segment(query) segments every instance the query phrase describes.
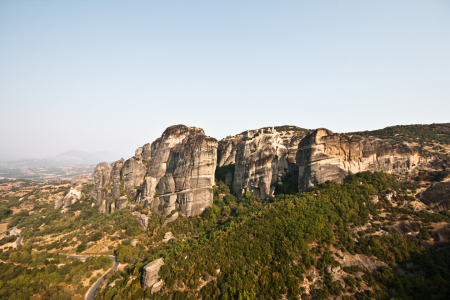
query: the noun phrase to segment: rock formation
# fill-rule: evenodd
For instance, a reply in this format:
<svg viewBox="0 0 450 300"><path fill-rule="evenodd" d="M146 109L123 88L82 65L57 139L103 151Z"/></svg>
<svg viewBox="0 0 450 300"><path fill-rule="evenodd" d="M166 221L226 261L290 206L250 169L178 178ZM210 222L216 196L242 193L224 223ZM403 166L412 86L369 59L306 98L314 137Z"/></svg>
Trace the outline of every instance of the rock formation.
<svg viewBox="0 0 450 300"><path fill-rule="evenodd" d="M142 283L142 288L145 290L150 287L151 287L158 282L159 278L159 277L158 273L160 268L164 265L164 262L162 258L159 258L155 260L144 266L143 270L144 268Z"/></svg>
<svg viewBox="0 0 450 300"><path fill-rule="evenodd" d="M113 202L124 193L129 197L119 199L115 204L115 209L128 208L127 203L130 199L148 210L152 208L158 213L169 215L174 209L179 208L184 215L188 216L201 214L205 207L212 205L212 187L214 183L214 174L217 157L217 141L213 138L207 137L202 129L177 124L166 129L162 136L153 142L137 149L134 157L125 161L121 160L113 163L110 171L106 163L99 164L94 171L94 188L91 196L96 199L101 211L103 211L102 204ZM163 211L158 211L161 206Z"/></svg>
<svg viewBox="0 0 450 300"><path fill-rule="evenodd" d="M59 197L55 200L55 209L57 209L63 207L63 209L64 209L71 205L75 203L80 199L82 195L81 190L81 186L79 186L75 188L70 188L69 192L63 197L65 198Z"/></svg>
<svg viewBox="0 0 450 300"><path fill-rule="evenodd" d="M103 201L107 198L108 190L110 182L110 170L107 162L102 162L97 165L94 170L93 174L93 178L94 186L91 193L91 197L97 200L97 205L100 207L103 203Z"/></svg>
<svg viewBox="0 0 450 300"><path fill-rule="evenodd" d="M402 237L403 238L414 238L419 232L422 227L422 223L417 221L403 221L389 227L390 230L394 233Z"/></svg>
<svg viewBox="0 0 450 300"><path fill-rule="evenodd" d="M239 146L242 142L242 138L240 137L237 137L233 138L229 138L219 141L218 146L218 166L220 167L228 165L233 164L235 163L236 153Z"/></svg>
<svg viewBox="0 0 450 300"><path fill-rule="evenodd" d="M159 201L162 206L162 214L169 215L173 209L180 208L183 215L188 216L201 214L205 207L212 205L212 186L214 182L214 174L217 157L217 141L213 138L207 137L201 128L192 128L182 125L168 127L163 135L152 143L148 171L143 183L141 197L137 200L144 205L146 201L149 206L157 207L159 203L154 203L156 189L158 189Z"/></svg>
<svg viewBox="0 0 450 300"><path fill-rule="evenodd" d="M269 194L273 194L273 190L272 185L277 182L281 182L281 178L283 177L288 166L287 158L288 156L288 151L284 144L278 132L274 131L273 133L261 134L250 140L243 141L237 150L236 157L235 172L233 182L233 188L235 193L239 197L248 191L252 191L254 196L263 199Z"/></svg>
<svg viewBox="0 0 450 300"><path fill-rule="evenodd" d="M450 210L450 182L437 182L425 190L416 195L419 200L430 208L438 212Z"/></svg>
<svg viewBox="0 0 450 300"><path fill-rule="evenodd" d="M121 195L122 190L121 183L121 177L122 169L124 162L123 158L111 164L111 172L110 177L112 193L112 198L115 199L119 198Z"/></svg>
<svg viewBox="0 0 450 300"><path fill-rule="evenodd" d="M146 168L141 160L133 157L126 161L123 165L122 169L122 173L124 181L124 186L125 190L129 193L132 198L136 195L136 190L135 188L142 185L144 177L146 172Z"/></svg>
<svg viewBox="0 0 450 300"><path fill-rule="evenodd" d="M322 183L328 180L339 182L343 182L344 178L350 173L355 173L365 171L369 171L373 172L382 170L389 173L400 174L412 173L422 170L437 170L442 169L437 158L427 151L417 146L411 146L392 140L384 140L373 137L365 138L357 135L349 136L342 134L336 134L326 129L321 128L314 131L301 140L298 146L297 157L297 163L299 170L299 189L304 190Z"/></svg>
<svg viewBox="0 0 450 300"><path fill-rule="evenodd" d="M139 224L143 230L147 230L148 226L148 216L139 212L133 212L133 214L136 218Z"/></svg>

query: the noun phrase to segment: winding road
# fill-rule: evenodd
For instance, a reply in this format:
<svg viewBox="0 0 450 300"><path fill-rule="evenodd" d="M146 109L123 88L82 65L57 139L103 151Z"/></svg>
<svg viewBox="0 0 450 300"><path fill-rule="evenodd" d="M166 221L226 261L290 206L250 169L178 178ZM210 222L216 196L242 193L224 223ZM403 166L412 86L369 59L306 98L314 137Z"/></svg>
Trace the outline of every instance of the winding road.
<svg viewBox="0 0 450 300"><path fill-rule="evenodd" d="M88 291L85 298L87 300L93 300L96 291L100 286L106 279L106 275L117 268L120 264L117 260L117 256L109 256L107 257L114 261L114 265L99 279L94 284ZM96 255L65 255L65 256L70 258L85 259L91 256L98 256ZM22 241L23 237L21 233L20 233L18 238L15 243L17 246L22 245ZM43 251L40 251L30 250L39 253Z"/></svg>

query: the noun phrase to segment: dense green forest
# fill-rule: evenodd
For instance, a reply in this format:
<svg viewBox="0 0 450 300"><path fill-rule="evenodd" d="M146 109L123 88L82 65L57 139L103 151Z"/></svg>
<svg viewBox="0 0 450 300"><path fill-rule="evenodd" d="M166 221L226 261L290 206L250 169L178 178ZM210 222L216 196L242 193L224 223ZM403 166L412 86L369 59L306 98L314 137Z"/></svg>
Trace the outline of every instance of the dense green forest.
<svg viewBox="0 0 450 300"><path fill-rule="evenodd" d="M367 172L350 176L345 184L326 183L310 191L289 195L280 194L265 203L248 193L241 201L228 193L222 202L216 198L212 208L208 208L202 216L178 219L163 231L171 231L179 238L165 245L140 254L138 261L122 274L116 273L110 280L119 279L114 287L104 289L96 295L96 299L129 299L143 296L150 297L150 290L141 290L139 279L144 265L158 257L163 257L166 264L159 272L165 282L165 289L153 294L152 299L234 299L280 299L284 294L293 299L300 296L304 299L325 299L330 295L341 295L349 299L448 299L450 292L448 287L450 260L448 248L436 249L423 247L423 243L428 240L432 222L450 222L449 213L437 214L418 212L393 206L390 201L383 200L374 205L369 199L371 195L382 195L387 191L397 191L396 202L413 199L409 194L420 186L418 182L397 183L394 176L384 173L371 173ZM373 256L386 263L386 267L372 271L355 267L343 269L349 274L345 279L345 288L324 271L326 267L339 265L332 249L338 249L346 253ZM422 233L411 239L405 239L391 232L389 226L399 220L416 220L425 226ZM314 282L309 296L298 284L312 280L308 273L315 269L323 278ZM374 226L357 234L352 231L370 221ZM394 271L400 266L415 270L405 276ZM384 238L373 233L382 229L392 233ZM216 193L229 192L223 183L219 182ZM123 279L130 275L136 276L136 280L131 283ZM186 236L190 231L198 234L193 240ZM356 278L350 274L360 271L365 275ZM367 285L369 289L362 291L361 285ZM209 282L197 291L202 282Z"/></svg>
<svg viewBox="0 0 450 300"><path fill-rule="evenodd" d="M363 136L374 136L385 139L393 139L405 142L416 142L424 146L426 145L433 146L436 144L446 145L450 145L450 123L441 123L443 124L420 125L402 125L387 127L383 129L368 131L353 132L347 134L357 134Z"/></svg>

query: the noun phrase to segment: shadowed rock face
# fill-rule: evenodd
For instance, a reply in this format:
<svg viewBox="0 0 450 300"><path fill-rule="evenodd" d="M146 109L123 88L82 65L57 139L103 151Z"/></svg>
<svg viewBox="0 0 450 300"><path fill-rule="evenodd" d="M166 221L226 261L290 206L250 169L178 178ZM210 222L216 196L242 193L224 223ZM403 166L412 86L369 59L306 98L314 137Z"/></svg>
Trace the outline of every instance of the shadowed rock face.
<svg viewBox="0 0 450 300"><path fill-rule="evenodd" d="M96 199L99 207L101 207L104 201L107 197L107 192L108 194L107 188L110 183L110 170L107 162L103 162L98 164L94 170L93 176L94 186L90 195L92 198Z"/></svg>
<svg viewBox="0 0 450 300"><path fill-rule="evenodd" d="M252 191L254 196L265 199L267 195L273 193L272 185L277 182L280 182L285 173L285 170L288 166L287 158L288 156L288 151L284 145L279 133L275 132L274 133L262 134L250 140L242 142L237 151L236 156L235 172L233 182L234 191L239 198L245 192Z"/></svg>
<svg viewBox="0 0 450 300"><path fill-rule="evenodd" d="M301 140L298 146L297 157L297 164L299 168L299 189L304 190L322 183L328 180L342 183L345 177L350 173L369 171L373 172L382 170L389 173L400 174L412 173L422 170L437 170L442 169L442 165L437 158L427 151L423 150L421 147L411 146L392 140L383 140L372 137L366 138L355 135L351 137L346 135L335 134L329 130L321 128L314 131Z"/></svg>
<svg viewBox="0 0 450 300"><path fill-rule="evenodd" d="M403 221L389 227L392 232L404 238L414 238L419 232L422 227L422 223L421 222L413 221Z"/></svg>
<svg viewBox="0 0 450 300"><path fill-rule="evenodd" d="M120 197L122 188L121 187L121 172L124 162L123 158L119 159L121 160L112 163L111 166L111 177L112 195L112 199L116 199Z"/></svg>
<svg viewBox="0 0 450 300"><path fill-rule="evenodd" d="M242 138L227 138L229 139L224 139L218 142L218 166L220 167L229 165L235 163L237 149L238 149L242 142Z"/></svg>
<svg viewBox="0 0 450 300"><path fill-rule="evenodd" d="M435 183L430 187L416 195L418 199L430 208L439 212L441 211L450 210L450 182L439 182Z"/></svg>
<svg viewBox="0 0 450 300"><path fill-rule="evenodd" d="M445 226L434 232L432 236L435 242L440 243L445 243L450 242L450 224L445 225Z"/></svg>
<svg viewBox="0 0 450 300"><path fill-rule="evenodd" d="M290 141L289 145L287 145L288 152L288 156L287 159L289 171L293 173L298 174L298 168L296 159L297 159L298 146L301 141L306 135L304 134L300 134L293 136Z"/></svg>

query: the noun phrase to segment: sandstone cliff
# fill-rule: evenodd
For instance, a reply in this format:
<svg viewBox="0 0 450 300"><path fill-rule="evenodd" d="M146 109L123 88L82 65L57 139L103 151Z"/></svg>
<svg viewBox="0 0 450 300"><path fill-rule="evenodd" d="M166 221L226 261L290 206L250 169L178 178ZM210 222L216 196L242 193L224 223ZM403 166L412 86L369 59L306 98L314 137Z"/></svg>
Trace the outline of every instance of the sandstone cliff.
<svg viewBox="0 0 450 300"><path fill-rule="evenodd" d="M264 133L257 136L250 140L243 141L237 149L236 156L235 172L233 182L233 187L235 194L239 197L245 192L252 191L254 196L265 199L267 194L273 194L273 190L272 185L277 182L280 182L288 166L287 157L288 159L288 151L284 144L278 132L274 131L273 133Z"/></svg>
<svg viewBox="0 0 450 300"><path fill-rule="evenodd" d="M242 142L242 138L240 137L232 137L234 138L229 138L219 141L218 146L218 166L220 167L228 165L233 164L235 163L236 153L238 148Z"/></svg>
<svg viewBox="0 0 450 300"><path fill-rule="evenodd" d="M420 170L438 170L441 168L439 160L429 152L417 146L411 146L392 140L383 140L373 137L364 138L356 135L352 136L348 136L343 134L336 134L326 129L321 128L314 131L301 140L298 146L297 157L297 163L299 170L299 189L304 190L322 183L328 180L339 182L343 182L344 178L350 173L354 173L366 171L383 171L396 174L414 173Z"/></svg>
<svg viewBox="0 0 450 300"><path fill-rule="evenodd" d="M189 216L201 214L205 207L212 205L212 187L214 183L214 174L217 157L217 140L206 136L203 130L198 128L192 128L182 125L168 127L163 135L151 144L151 156L148 171L143 183L141 196L139 200L143 205L146 201L149 206L156 206L153 200L157 188L160 195L159 200L162 206L162 213L166 215L176 208L180 208L183 215Z"/></svg>
<svg viewBox="0 0 450 300"><path fill-rule="evenodd" d="M203 130L199 128L176 125L166 129L162 136L153 142L137 149L134 157L125 161L121 160L113 163L110 171L106 163L99 164L94 171L94 188L91 196L96 199L102 213L106 209L102 207L109 202L114 204L114 208L110 208L111 211L128 207L125 202L136 199L136 203L141 205L148 210L152 208L158 213L168 215L173 210L179 208L184 215L188 216L201 214L205 207L212 205L212 187L214 183L214 174L217 158L217 141L213 138L206 136ZM115 202L122 194L129 196ZM163 211L158 211L161 206Z"/></svg>

